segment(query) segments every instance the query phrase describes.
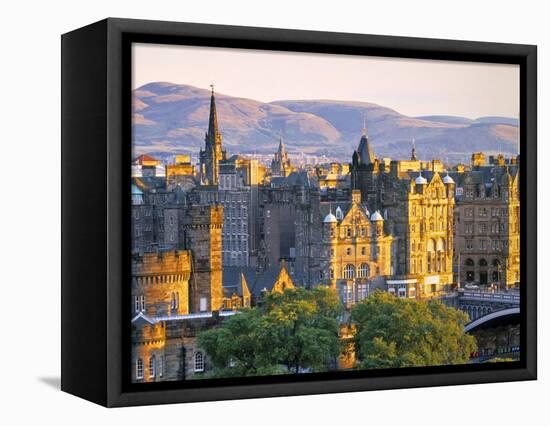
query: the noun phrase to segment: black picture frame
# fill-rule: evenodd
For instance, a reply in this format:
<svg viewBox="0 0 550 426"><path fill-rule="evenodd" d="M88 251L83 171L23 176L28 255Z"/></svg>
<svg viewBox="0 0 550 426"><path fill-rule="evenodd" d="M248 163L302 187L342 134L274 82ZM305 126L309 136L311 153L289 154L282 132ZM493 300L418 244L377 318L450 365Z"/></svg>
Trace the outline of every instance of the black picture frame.
<svg viewBox="0 0 550 426"><path fill-rule="evenodd" d="M63 35L62 44L62 390L108 407L247 398L498 382L536 379L537 294L537 51L536 46L524 45L383 36L122 19L110 18ZM145 387L129 384L129 313L123 309L129 293L129 199L131 118L130 45L134 42L308 52L516 64L520 66L521 238L521 361L506 363L330 373L295 376L199 381L182 387L181 383L149 384Z"/></svg>

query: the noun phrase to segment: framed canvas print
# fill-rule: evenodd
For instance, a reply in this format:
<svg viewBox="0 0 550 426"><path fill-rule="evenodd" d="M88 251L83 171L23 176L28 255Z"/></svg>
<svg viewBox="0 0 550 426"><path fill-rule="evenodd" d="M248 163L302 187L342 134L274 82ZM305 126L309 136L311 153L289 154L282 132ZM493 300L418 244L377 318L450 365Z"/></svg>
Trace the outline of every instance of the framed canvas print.
<svg viewBox="0 0 550 426"><path fill-rule="evenodd" d="M536 46L116 19L107 19L62 36L62 390L107 406L119 406L536 379Z"/></svg>

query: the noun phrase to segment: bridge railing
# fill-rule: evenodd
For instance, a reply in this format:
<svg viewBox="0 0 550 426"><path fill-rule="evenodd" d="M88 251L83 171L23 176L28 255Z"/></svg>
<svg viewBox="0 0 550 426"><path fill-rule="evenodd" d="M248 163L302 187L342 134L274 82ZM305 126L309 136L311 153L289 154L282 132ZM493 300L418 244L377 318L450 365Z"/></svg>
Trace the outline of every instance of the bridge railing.
<svg viewBox="0 0 550 426"><path fill-rule="evenodd" d="M480 301L497 302L519 304L520 302L520 298L519 294L513 293L497 292L469 291L465 290L461 292L460 297L467 299L480 300Z"/></svg>

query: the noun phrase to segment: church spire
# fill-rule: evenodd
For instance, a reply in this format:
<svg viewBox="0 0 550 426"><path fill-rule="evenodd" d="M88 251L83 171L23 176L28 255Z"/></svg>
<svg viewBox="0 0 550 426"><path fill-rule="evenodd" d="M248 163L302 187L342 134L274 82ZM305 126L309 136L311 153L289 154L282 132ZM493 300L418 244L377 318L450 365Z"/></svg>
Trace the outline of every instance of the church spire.
<svg viewBox="0 0 550 426"><path fill-rule="evenodd" d="M214 85L212 84L210 85L211 89L210 110L208 131L206 141L208 145L212 146L217 144L221 144L221 136L219 132L218 125L216 106L214 91Z"/></svg>
<svg viewBox="0 0 550 426"><path fill-rule="evenodd" d="M368 137L367 133L366 120L366 113L363 113L363 120L362 135L366 137Z"/></svg>
<svg viewBox="0 0 550 426"><path fill-rule="evenodd" d="M416 161L417 160L415 144L415 140L413 137L412 142L412 146L411 159L412 161Z"/></svg>
<svg viewBox="0 0 550 426"><path fill-rule="evenodd" d="M282 162L284 160L286 156L285 147L282 136L282 134L281 133L279 141L279 145L278 150L279 158Z"/></svg>

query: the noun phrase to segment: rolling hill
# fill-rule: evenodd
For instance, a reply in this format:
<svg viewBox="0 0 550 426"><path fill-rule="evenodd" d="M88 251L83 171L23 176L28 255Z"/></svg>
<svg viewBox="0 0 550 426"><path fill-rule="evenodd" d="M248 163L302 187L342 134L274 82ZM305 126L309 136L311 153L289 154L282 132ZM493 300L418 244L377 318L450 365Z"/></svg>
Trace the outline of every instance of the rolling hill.
<svg viewBox="0 0 550 426"><path fill-rule="evenodd" d="M410 154L411 140L415 137L419 158L430 159L436 156L453 161L466 161L470 156L472 151L483 150L487 153L502 152L510 156L517 153L519 141L518 122L514 118L498 117L485 117L474 120L462 117L440 116L408 117L388 107L371 103L327 100L285 100L268 103L220 94L216 95L219 124L222 133L224 146L231 153L270 153L276 150L280 133L284 136L285 142L290 153L300 152L332 155L344 160L349 159L359 140L364 114L366 118L369 137L376 155L380 157L406 158ZM204 133L207 128L210 94L209 90L163 82L156 82L145 85L133 91L133 124L134 146L136 154L148 153L161 156L177 153L188 153L196 156L204 143Z"/></svg>

